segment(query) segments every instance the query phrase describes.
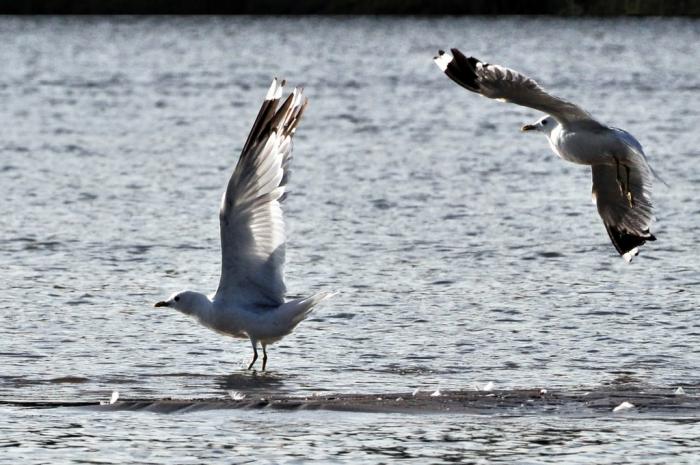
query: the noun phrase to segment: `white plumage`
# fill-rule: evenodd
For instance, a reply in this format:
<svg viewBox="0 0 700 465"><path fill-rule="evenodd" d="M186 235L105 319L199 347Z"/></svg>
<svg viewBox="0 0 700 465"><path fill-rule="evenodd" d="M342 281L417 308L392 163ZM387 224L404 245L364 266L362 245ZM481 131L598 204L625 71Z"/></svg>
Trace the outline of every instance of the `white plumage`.
<svg viewBox="0 0 700 465"><path fill-rule="evenodd" d="M532 124L523 126L522 130L542 132L547 136L551 148L560 157L570 162L592 166L593 198L613 245L626 261L630 261L643 243L657 239L649 230L653 218L651 198L651 183L653 174L640 143L628 132L599 123L586 111L572 103L547 93L532 79L516 71L497 65L484 63L473 57L467 57L455 48L451 55L442 51L435 58L436 65L451 79L466 89L486 97L537 109L549 115Z"/></svg>
<svg viewBox="0 0 700 465"><path fill-rule="evenodd" d="M320 293L304 299L285 300L284 266L286 238L281 202L285 196L292 146L291 141L307 103L300 89L295 89L278 108L284 84L275 79L271 85L221 200L220 209L220 224L222 259L221 275L218 289L212 298L198 292L186 291L174 294L169 300L158 302L157 307L172 307L197 319L201 324L225 335L250 339L254 352L254 357L248 368L252 368L257 358L257 346L259 342L263 349L263 371L267 361L266 346L281 339L292 331L296 325L306 318L316 304L329 297L332 293Z"/></svg>

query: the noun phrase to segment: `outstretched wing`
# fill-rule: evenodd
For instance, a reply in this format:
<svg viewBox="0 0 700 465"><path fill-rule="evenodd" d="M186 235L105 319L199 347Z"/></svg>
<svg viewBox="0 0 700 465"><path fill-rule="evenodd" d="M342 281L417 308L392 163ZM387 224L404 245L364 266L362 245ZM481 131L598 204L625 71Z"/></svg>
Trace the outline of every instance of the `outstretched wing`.
<svg viewBox="0 0 700 465"><path fill-rule="evenodd" d="M295 89L278 108L284 84L275 79L268 92L246 142L222 199L220 211L220 223L222 258L221 278L215 299L259 306L277 307L283 303L286 290L284 282L285 232L282 210L280 204L284 197L292 146L291 141L307 102L300 89Z"/></svg>
<svg viewBox="0 0 700 465"><path fill-rule="evenodd" d="M434 60L440 69L451 79L466 89L486 97L513 103L542 111L552 116L560 123L581 120L592 119L591 115L584 110L572 103L549 94L545 91L532 79L514 70L497 65L485 63L473 57L467 57L454 47L451 51L453 55L440 50Z"/></svg>
<svg viewBox="0 0 700 465"><path fill-rule="evenodd" d="M623 191L618 180L618 172L623 186L627 184L627 176L626 167L621 164L619 169L614 165L592 165L592 191L593 199L611 240L616 249L626 261L630 261L638 252L638 247L649 241L657 240L649 230L653 218L651 198L651 170L642 156L636 153L627 162L629 169L629 190L631 194L631 200Z"/></svg>

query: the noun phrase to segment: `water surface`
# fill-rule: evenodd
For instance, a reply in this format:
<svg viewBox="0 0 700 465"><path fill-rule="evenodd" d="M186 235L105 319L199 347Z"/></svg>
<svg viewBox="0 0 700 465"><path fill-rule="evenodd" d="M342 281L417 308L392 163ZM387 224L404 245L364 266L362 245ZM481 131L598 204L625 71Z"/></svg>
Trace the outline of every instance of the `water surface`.
<svg viewBox="0 0 700 465"><path fill-rule="evenodd" d="M53 18L0 20L1 95L0 187L3 203L0 267L6 283L0 300L3 334L0 346L0 400L100 400L117 389L123 398L220 398L232 389L252 395L411 391L416 388L462 389L492 381L499 388L594 387L625 376L668 389L699 384L700 326L697 317L700 277L698 227L700 88L697 81L700 22L683 20L431 19L345 18L240 18ZM6 458L40 462L64 456L79 443L87 459L154 463L262 456L272 462L306 456L328 461L388 461L395 455L424 460L513 460L527 456L531 463L652 461L690 463L697 454L697 423L643 416L586 419L522 417L512 418L225 411L172 416L3 408ZM285 206L289 237L287 283L292 296L332 289L341 293L270 351L269 373L253 375L243 370L250 356L249 343L216 335L178 314L152 308L152 303L180 289L214 292L219 274L218 199L273 75L304 86L311 103L296 137L290 195ZM642 142L652 165L670 185L655 185L656 237L629 266L617 256L591 203L589 169L556 159L541 136L520 134L519 127L540 118L538 112L469 95L442 75L430 60L437 49L451 46L530 74L556 94L576 101L604 122L627 129Z"/></svg>

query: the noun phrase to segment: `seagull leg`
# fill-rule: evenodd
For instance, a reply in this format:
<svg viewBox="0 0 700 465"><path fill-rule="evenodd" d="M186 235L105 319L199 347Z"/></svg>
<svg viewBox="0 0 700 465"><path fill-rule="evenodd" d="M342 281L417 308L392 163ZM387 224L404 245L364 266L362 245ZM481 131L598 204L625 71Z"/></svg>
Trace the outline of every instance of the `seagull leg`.
<svg viewBox="0 0 700 465"><path fill-rule="evenodd" d="M266 351L266 346L265 344L261 344L263 352L263 358L262 367L262 371L265 371L267 360L268 359Z"/></svg>
<svg viewBox="0 0 700 465"><path fill-rule="evenodd" d="M253 358L249 365L247 369L250 370L251 370L256 361L258 357L257 347L257 341L251 339L251 342L254 352Z"/></svg>

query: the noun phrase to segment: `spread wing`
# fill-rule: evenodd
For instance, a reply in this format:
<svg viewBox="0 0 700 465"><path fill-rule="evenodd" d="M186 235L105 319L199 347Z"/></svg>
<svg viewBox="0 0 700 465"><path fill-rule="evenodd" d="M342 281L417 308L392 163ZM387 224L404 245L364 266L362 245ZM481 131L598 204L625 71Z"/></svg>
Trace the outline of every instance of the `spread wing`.
<svg viewBox="0 0 700 465"><path fill-rule="evenodd" d="M220 209L220 224L222 259L221 277L215 299L259 306L277 307L283 303L286 290L284 282L285 232L282 210L280 203L284 198L292 146L291 141L307 102L300 89L295 89L278 108L284 84L275 79L268 92L246 142L223 196Z"/></svg>
<svg viewBox="0 0 700 465"><path fill-rule="evenodd" d="M592 119L591 115L576 105L572 103L549 94L532 79L514 70L497 65L485 63L473 57L467 57L454 47L451 55L441 50L434 59L436 63L447 76L461 86L485 97L513 103L535 109L546 113L554 117L559 123L588 119Z"/></svg>
<svg viewBox="0 0 700 465"><path fill-rule="evenodd" d="M617 251L629 262L638 252L638 247L649 241L657 240L649 230L653 218L651 198L651 181L652 173L644 158L639 154L635 153L628 161L629 173L629 190L633 199L630 200L618 183L618 172L624 186L627 182L626 167L622 165L618 168L614 165L592 165L592 196L610 238Z"/></svg>

